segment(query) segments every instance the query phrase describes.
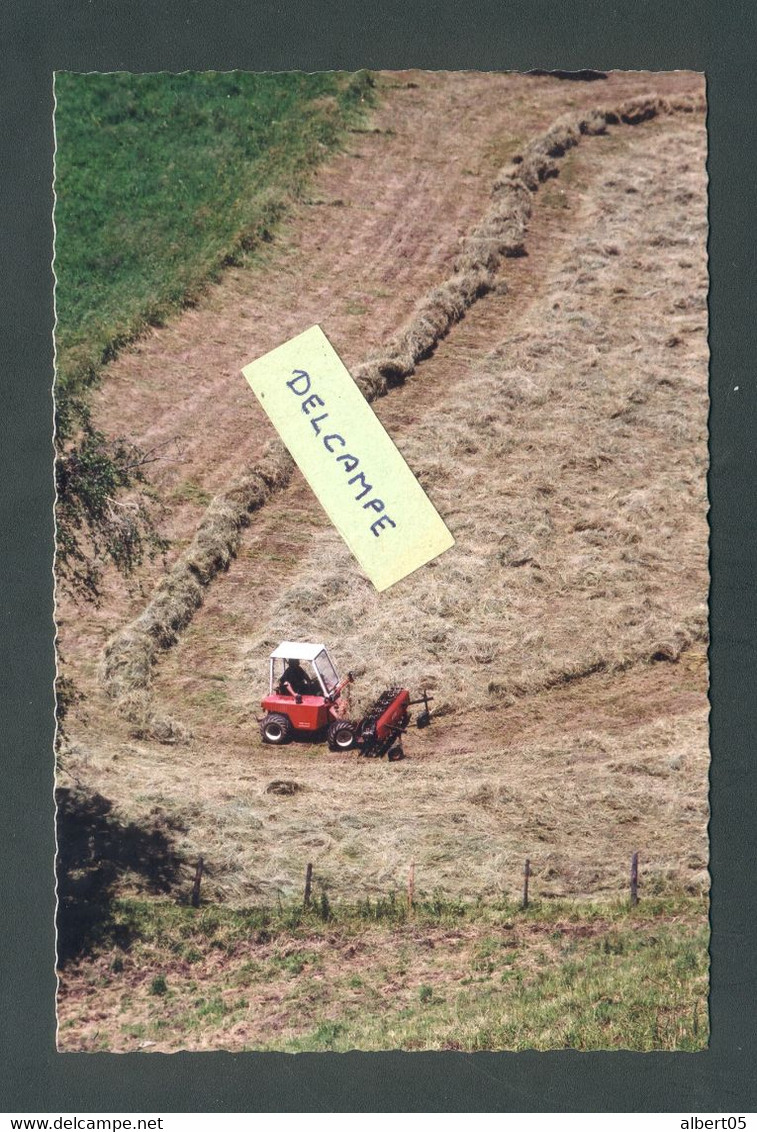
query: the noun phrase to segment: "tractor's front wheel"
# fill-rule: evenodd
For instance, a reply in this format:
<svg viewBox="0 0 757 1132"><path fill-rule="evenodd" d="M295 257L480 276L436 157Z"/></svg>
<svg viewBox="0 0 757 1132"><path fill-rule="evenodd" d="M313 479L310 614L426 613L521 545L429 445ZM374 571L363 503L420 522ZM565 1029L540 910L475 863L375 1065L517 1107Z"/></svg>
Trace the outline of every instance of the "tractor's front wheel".
<svg viewBox="0 0 757 1132"><path fill-rule="evenodd" d="M262 739L265 743L273 745L284 745L291 739L292 731L292 724L287 716L279 713L269 713L263 720L260 726Z"/></svg>
<svg viewBox="0 0 757 1132"><path fill-rule="evenodd" d="M355 745L356 739L356 725L348 720L335 720L330 725L328 731L328 745L330 750L335 751L344 751L352 749Z"/></svg>

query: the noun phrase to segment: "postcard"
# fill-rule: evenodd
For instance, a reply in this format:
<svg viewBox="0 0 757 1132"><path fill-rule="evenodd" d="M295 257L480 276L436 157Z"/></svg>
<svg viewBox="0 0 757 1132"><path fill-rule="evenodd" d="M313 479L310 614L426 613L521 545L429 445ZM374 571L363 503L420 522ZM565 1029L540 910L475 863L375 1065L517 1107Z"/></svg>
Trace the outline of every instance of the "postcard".
<svg viewBox="0 0 757 1132"><path fill-rule="evenodd" d="M55 78L56 476L58 1050L84 1052L439 1050L704 1050L709 1041L707 134L704 77L697 72L410 72L58 73Z"/></svg>

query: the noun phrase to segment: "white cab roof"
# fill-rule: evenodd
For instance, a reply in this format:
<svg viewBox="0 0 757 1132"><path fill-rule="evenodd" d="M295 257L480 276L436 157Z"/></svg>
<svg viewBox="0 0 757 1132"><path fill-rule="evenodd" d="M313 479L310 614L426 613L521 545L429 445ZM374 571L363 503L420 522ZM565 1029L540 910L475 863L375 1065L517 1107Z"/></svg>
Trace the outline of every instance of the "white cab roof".
<svg viewBox="0 0 757 1132"><path fill-rule="evenodd" d="M315 659L326 647L322 644L318 644L287 641L283 641L270 655L271 659L281 658L311 661Z"/></svg>

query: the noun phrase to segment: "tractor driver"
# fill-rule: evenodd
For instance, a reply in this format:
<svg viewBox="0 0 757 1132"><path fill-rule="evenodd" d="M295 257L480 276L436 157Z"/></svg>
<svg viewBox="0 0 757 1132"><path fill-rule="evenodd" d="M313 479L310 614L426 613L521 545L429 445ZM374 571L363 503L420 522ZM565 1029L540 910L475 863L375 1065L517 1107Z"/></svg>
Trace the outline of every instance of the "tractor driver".
<svg viewBox="0 0 757 1132"><path fill-rule="evenodd" d="M279 694L291 694L292 696L312 694L315 690L314 683L308 676L301 666L300 661L296 659L290 659L279 682Z"/></svg>

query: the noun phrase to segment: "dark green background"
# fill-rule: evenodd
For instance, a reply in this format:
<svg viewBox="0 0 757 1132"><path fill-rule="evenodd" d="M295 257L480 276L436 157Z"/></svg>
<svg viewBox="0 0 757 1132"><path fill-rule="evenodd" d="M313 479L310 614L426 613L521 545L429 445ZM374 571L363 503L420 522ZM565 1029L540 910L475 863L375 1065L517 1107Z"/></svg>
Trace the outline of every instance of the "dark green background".
<svg viewBox="0 0 757 1132"><path fill-rule="evenodd" d="M230 0L95 0L26 0L3 6L0 22L4 66L0 69L0 262L5 276L0 307L0 371L3 377L1 658L3 763L0 960L2 964L2 1111L548 1111L756 1111L755 974L755 706L755 537L757 530L755 411L754 219L757 215L755 8L751 3L658 0L619 4L586 0L501 3L454 0L373 2L367 9L346 0L313 0L308 4ZM711 253L712 793L713 942L711 1050L701 1054L536 1054L159 1055L55 1054L54 1043L52 770L53 706L51 387L52 373L52 71L365 68L506 69L591 67L706 70L710 109Z"/></svg>

